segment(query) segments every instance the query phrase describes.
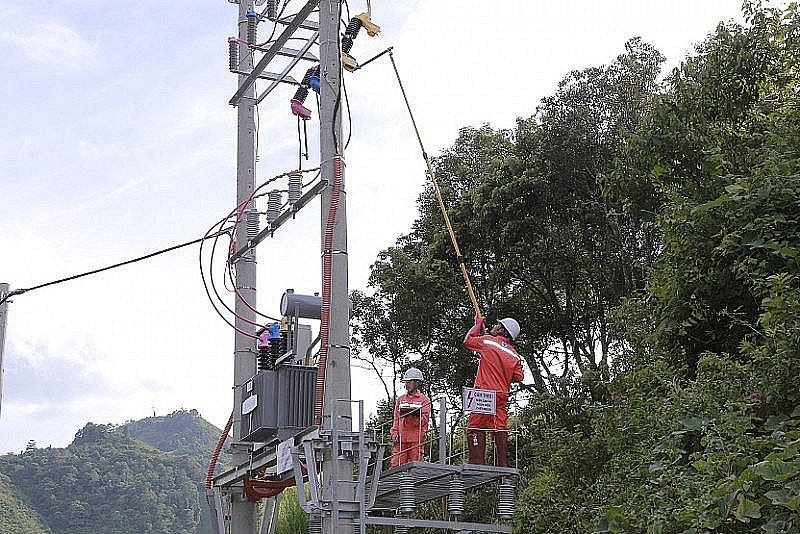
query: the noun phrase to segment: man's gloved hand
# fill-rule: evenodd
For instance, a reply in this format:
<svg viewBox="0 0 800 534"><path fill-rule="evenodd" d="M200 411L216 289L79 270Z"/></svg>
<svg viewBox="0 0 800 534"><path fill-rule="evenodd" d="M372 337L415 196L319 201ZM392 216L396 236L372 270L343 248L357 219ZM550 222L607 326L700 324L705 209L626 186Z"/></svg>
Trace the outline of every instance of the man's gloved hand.
<svg viewBox="0 0 800 534"><path fill-rule="evenodd" d="M476 316L475 319L475 326L482 335L486 333L485 322L486 320L484 316Z"/></svg>

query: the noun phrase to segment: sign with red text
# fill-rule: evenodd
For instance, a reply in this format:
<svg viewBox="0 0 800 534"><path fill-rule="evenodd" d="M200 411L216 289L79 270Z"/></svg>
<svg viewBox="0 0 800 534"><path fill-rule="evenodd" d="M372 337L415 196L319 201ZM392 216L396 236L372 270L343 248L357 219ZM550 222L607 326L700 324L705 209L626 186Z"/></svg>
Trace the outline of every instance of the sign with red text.
<svg viewBox="0 0 800 534"><path fill-rule="evenodd" d="M489 390L473 388L463 388L463 400L464 410L468 412L495 415L496 411L496 392L493 390Z"/></svg>

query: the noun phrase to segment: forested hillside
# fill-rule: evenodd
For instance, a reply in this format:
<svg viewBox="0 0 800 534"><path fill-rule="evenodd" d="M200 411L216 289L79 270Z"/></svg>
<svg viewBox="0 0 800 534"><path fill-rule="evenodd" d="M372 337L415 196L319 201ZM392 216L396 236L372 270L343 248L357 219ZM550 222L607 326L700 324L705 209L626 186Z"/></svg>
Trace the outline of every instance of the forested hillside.
<svg viewBox="0 0 800 534"><path fill-rule="evenodd" d="M210 457L221 431L201 418L197 412L180 410L164 417L153 417L116 426L89 423L78 432L69 447L38 449L32 446L23 453L0 456L0 500L3 506L0 515L0 532L71 534L90 533L170 533L204 534L211 532L208 511L202 486Z"/></svg>
<svg viewBox="0 0 800 534"><path fill-rule="evenodd" d="M464 128L453 146L435 159L435 171L480 304L491 320L511 314L523 325L518 344L530 377L515 399L527 401L514 420L520 472L514 532L668 532L800 532L800 266L800 14L795 3L782 10L746 3L746 24L721 23L678 68L663 76L661 53L637 38L627 42L624 53L606 65L569 73L550 97L511 131ZM368 292L354 292L355 313L354 342L373 368L399 372L412 364L425 372L430 394L448 394L457 407L462 386L471 386L477 362L460 344L474 314L431 188L419 198L420 213L411 232L379 255L372 269Z"/></svg>
<svg viewBox="0 0 800 534"><path fill-rule="evenodd" d="M48 532L35 511L25 504L9 484L9 479L0 473L0 531L4 534L44 534Z"/></svg>

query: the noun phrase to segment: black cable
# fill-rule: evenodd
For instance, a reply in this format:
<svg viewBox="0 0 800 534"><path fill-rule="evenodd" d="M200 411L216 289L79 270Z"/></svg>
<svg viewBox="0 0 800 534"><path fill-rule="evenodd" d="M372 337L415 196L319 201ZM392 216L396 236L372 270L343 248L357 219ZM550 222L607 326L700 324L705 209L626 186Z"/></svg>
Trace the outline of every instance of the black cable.
<svg viewBox="0 0 800 534"><path fill-rule="evenodd" d="M18 295L49 286L77 279L141 261L147 259L188 246L199 243L205 240L227 233L227 230L222 230L214 234L209 235L187 242L169 247L146 255L90 271L41 284L28 288L15 290L0 298L0 304L4 303L10 296Z"/></svg>
<svg viewBox="0 0 800 534"><path fill-rule="evenodd" d="M352 119L350 106L346 86L344 81L344 77L342 77L341 82L345 99L346 107L347 111L348 125L348 136L344 146L344 150L346 150L350 143L352 136Z"/></svg>
<svg viewBox="0 0 800 534"><path fill-rule="evenodd" d="M341 54L339 54L338 59L339 80L339 84L337 88L337 93L331 122L332 128L332 134L335 153L341 153L336 133L336 122L337 114L340 104L342 91L343 73ZM341 33L337 27L337 50L341 50Z"/></svg>

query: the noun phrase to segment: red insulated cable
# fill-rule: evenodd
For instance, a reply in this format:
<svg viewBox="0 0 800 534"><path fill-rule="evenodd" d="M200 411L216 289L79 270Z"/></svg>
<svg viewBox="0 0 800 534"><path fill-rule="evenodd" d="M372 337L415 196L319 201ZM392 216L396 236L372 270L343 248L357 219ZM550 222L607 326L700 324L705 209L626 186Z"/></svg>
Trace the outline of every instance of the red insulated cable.
<svg viewBox="0 0 800 534"><path fill-rule="evenodd" d="M338 206L342 179L341 156L337 154L333 157L334 177L329 212L324 234L323 255L323 269L321 315L320 338L321 347L320 348L317 377L315 390L316 394L314 411L316 424L321 426L324 396L326 367L328 351L329 328L331 295L331 264L333 233Z"/></svg>
<svg viewBox="0 0 800 534"><path fill-rule="evenodd" d="M223 446L225 440L229 433L233 423L233 412L232 412L227 423L225 428L222 433L215 450L212 456L206 478L206 488L211 490L214 470Z"/></svg>

